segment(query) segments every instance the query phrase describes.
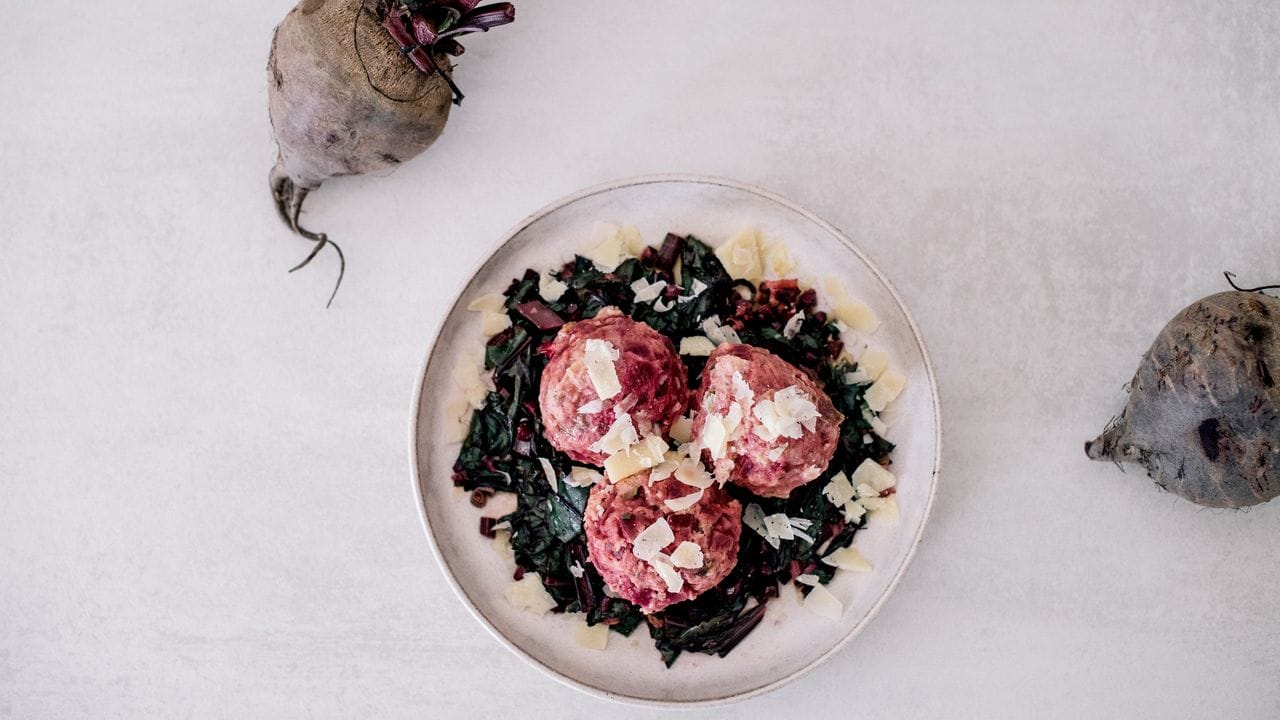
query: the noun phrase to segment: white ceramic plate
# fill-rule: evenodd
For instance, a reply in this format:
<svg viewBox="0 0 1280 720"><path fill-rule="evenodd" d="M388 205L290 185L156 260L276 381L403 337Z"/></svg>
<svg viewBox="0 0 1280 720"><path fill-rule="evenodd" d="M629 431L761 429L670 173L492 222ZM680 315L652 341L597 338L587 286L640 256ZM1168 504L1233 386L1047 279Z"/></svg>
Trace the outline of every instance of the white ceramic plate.
<svg viewBox="0 0 1280 720"><path fill-rule="evenodd" d="M661 176L624 180L583 191L540 210L514 228L467 284L450 310L422 369L410 437L414 485L426 533L448 580L471 612L504 646L559 681L588 693L623 702L669 705L715 704L737 700L772 690L816 667L854 637L886 601L911 559L927 519L934 494L940 455L940 417L934 377L917 327L886 278L857 247L832 226L780 197L730 181L697 177ZM747 224L759 227L768 237L786 241L797 264L796 275L818 286L829 276L840 277L848 291L871 306L883 323L868 344L887 350L908 378L907 388L885 415L896 449L893 455L901 519L897 526L873 525L859 534L854 544L875 566L872 573L839 572L829 588L845 605L840 622L822 618L801 607L791 588L770 604L763 622L726 658L685 652L671 669L665 668L643 625L629 639L611 633L607 651L586 650L575 643L573 629L582 616L534 615L512 609L502 594L514 568L476 530L480 514L451 483L451 470L459 445L447 442L445 403L456 395L450 374L466 350L482 344L477 315L464 309L476 296L501 291L528 267L553 268L589 246L592 224L599 221L638 226L648 244L658 243L669 230L719 245Z"/></svg>

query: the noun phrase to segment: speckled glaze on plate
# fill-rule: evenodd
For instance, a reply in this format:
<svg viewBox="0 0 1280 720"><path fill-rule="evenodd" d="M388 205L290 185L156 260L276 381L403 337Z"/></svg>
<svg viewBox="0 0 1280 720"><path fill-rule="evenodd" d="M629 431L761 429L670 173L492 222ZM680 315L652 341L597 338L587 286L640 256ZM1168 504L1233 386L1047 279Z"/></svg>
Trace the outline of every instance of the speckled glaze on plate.
<svg viewBox="0 0 1280 720"><path fill-rule="evenodd" d="M691 706L733 702L773 690L808 673L854 638L887 600L911 560L926 523L935 493L941 449L940 411L933 371L917 327L891 285L860 249L831 225L776 195L732 181L692 176L650 176L623 180L584 190L543 208L518 224L467 282L443 322L422 369L414 400L410 444L414 491L428 540L452 587L469 610L502 645L557 680L585 692L616 701L650 705ZM769 237L785 241L798 267L794 274L819 286L825 277L839 277L849 292L871 306L883 323L869 344L887 350L908 380L907 388L884 416L890 427L901 520L897 526L873 525L859 534L854 544L875 567L871 573L839 572L829 588L845 605L840 622L824 619L802 608L790 587L771 603L763 621L727 658L686 653L668 670L642 626L629 639L611 633L607 651L590 651L575 644L573 628L581 616L533 615L513 609L501 591L511 580L511 567L476 530L480 514L452 487L451 470L459 445L447 442L444 404L456 394L450 373L465 351L483 344L477 316L465 307L479 295L501 291L527 267L550 268L589 246L592 226L597 221L636 225L650 245L669 232L693 235L716 246L745 226L756 225Z"/></svg>

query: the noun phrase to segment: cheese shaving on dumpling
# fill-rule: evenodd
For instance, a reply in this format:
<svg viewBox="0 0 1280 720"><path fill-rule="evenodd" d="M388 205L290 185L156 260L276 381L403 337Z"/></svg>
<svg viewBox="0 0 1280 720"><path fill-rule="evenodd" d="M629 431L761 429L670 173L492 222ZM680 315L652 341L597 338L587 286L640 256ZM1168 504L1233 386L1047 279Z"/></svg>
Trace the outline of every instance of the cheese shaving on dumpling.
<svg viewBox="0 0 1280 720"><path fill-rule="evenodd" d="M663 580L667 587L667 591L671 593L677 593L682 589L684 582L683 578L675 568L670 557L658 552L649 562L651 566Z"/></svg>
<svg viewBox="0 0 1280 720"><path fill-rule="evenodd" d="M615 420L603 436L588 448L594 452L599 452L611 455L626 449L639 440L638 436L630 415L624 412L615 411Z"/></svg>
<svg viewBox="0 0 1280 720"><path fill-rule="evenodd" d="M692 493L678 498L673 498L664 500L665 506L673 512L681 512L690 508L701 500L704 494L704 490L698 489Z"/></svg>
<svg viewBox="0 0 1280 720"><path fill-rule="evenodd" d="M677 480L686 485L700 489L705 489L711 486L715 481L714 477L709 473L697 458L690 457L677 464L674 474Z"/></svg>
<svg viewBox="0 0 1280 720"><path fill-rule="evenodd" d="M786 450L786 445L780 445L766 452L766 458L771 462L778 462Z"/></svg>
<svg viewBox="0 0 1280 720"><path fill-rule="evenodd" d="M601 399L608 399L617 395L622 391L616 372L615 361L619 359L620 354L616 347L608 341L593 338L586 340L583 360L588 372L589 378L595 390Z"/></svg>
<svg viewBox="0 0 1280 720"><path fill-rule="evenodd" d="M699 569L703 567L705 560L703 551L701 547L695 543L688 541L682 541L670 555L671 562L675 567L687 569Z"/></svg>
<svg viewBox="0 0 1280 720"><path fill-rule="evenodd" d="M734 392L734 398L735 402L742 404L749 409L754 399L754 392L746 382L740 371L735 371L732 376L731 382Z"/></svg>
<svg viewBox="0 0 1280 720"><path fill-rule="evenodd" d="M693 356L702 357L709 356L715 347L715 343L704 336L692 336L681 338L679 346L679 354L689 356Z"/></svg>
<svg viewBox="0 0 1280 720"><path fill-rule="evenodd" d="M798 439L802 437L805 429L813 433L816 427L816 422L820 415L812 399L796 385L775 392L772 399L759 401L752 410L753 414L759 422L752 431L763 440L770 443L780 437Z"/></svg>
<svg viewBox="0 0 1280 720"><path fill-rule="evenodd" d="M645 561L649 561L675 539L674 533L665 518L659 518L639 533L632 542L632 550L635 556Z"/></svg>
<svg viewBox="0 0 1280 720"><path fill-rule="evenodd" d="M595 399L584 404L578 408L577 413L580 414L594 414L603 411L603 401L599 399Z"/></svg>
<svg viewBox="0 0 1280 720"><path fill-rule="evenodd" d="M692 419L687 417L681 417L673 422L669 430L670 437L677 443L688 443L692 438Z"/></svg>

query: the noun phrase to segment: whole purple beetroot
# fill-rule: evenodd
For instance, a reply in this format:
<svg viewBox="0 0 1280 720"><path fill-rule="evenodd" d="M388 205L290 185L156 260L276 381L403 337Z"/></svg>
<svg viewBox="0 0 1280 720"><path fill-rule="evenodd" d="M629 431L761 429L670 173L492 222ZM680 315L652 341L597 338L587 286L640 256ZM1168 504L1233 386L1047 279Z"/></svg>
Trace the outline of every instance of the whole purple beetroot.
<svg viewBox="0 0 1280 720"><path fill-rule="evenodd" d="M335 249L341 265L330 304L341 282L346 262L340 248L323 233L314 232L300 225L299 216L307 195L331 177L389 170L426 150L442 132L452 104L460 104L463 96L452 78L454 68L449 58L464 52L456 38L514 21L514 8L508 2L477 7L479 0L301 0L275 29L268 65L269 114L279 153L270 175L270 187L281 218L293 232L315 243L310 253L291 272L307 265L326 245Z"/></svg>

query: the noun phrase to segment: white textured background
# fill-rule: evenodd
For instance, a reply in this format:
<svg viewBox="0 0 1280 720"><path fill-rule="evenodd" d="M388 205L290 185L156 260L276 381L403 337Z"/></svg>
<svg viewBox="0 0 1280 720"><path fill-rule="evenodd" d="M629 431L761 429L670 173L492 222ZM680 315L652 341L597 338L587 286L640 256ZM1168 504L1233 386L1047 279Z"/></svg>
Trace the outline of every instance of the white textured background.
<svg viewBox="0 0 1280 720"><path fill-rule="evenodd" d="M1280 712L1280 505L1239 513L1203 510L1156 491L1140 473L1085 461L1081 447L1122 404L1121 388L1164 320L1195 298L1223 288L1223 268L1258 282L1280 279L1280 4L1122 0L1078 2L523 2L517 24L471 40L457 76L469 97L436 147L391 176L334 180L309 200L306 221L342 241L352 263L334 309L322 311L335 268L330 255L294 277L283 272L309 249L278 224L265 184L275 154L266 117L264 68L270 32L290 3L139 3L9 4L0 42L0 717L511 717L602 718L620 710L556 685L499 648L454 598L428 553L410 492L406 452L411 384L437 321L466 274L510 225L556 196L614 177L653 172L713 173L763 185L806 205L850 233L896 282L929 342L940 380L946 433L940 497L916 562L884 612L848 650L798 684L734 709L744 717L1276 717Z"/></svg>

